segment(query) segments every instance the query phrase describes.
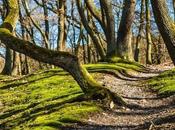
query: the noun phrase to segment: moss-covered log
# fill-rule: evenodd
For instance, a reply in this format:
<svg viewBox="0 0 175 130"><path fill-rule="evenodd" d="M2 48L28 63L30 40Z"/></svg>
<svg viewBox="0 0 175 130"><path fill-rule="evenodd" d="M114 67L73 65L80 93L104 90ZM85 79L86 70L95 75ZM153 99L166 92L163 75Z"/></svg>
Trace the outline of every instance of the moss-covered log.
<svg viewBox="0 0 175 130"><path fill-rule="evenodd" d="M78 58L77 57L66 52L56 51L49 50L38 46L28 41L23 40L16 37L12 35L11 30L11 29L14 30L16 22L17 22L18 18L18 11L17 0L10 0L10 6L11 6L10 10L11 12L5 21L5 23L1 26L0 31L0 38L1 42L5 44L8 47L16 51L24 54L30 57L39 61L57 66L62 68L71 74L80 86L83 91L88 97L98 99L107 99L107 102L115 101L116 103L125 104L121 97L116 94L111 92L107 89L102 87L99 83L96 82L84 67L78 62ZM3 25L5 24L9 26L8 27Z"/></svg>

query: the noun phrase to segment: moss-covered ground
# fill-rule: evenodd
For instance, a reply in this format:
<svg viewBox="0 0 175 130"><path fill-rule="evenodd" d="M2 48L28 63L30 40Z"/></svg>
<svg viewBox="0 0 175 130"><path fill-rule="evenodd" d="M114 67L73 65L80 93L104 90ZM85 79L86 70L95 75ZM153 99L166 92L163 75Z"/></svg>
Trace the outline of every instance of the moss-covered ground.
<svg viewBox="0 0 175 130"><path fill-rule="evenodd" d="M149 80L148 81L149 84L152 89L158 91L159 94L163 96L168 96L174 94L175 94L175 69L171 69L173 70L169 70L162 73L158 76L155 77Z"/></svg>
<svg viewBox="0 0 175 130"><path fill-rule="evenodd" d="M26 76L20 77L0 76L0 130L42 130L55 130L59 129L63 126L71 125L73 123L78 123L83 121L82 119L87 117L91 113L97 112L102 110L98 104L94 101L86 101L81 98L84 95L79 86L69 74L61 69L53 69L51 70L43 71L39 71L35 73ZM142 66L134 63L128 62L119 61L114 59L112 62L108 63L90 64L85 66L90 72L113 72L116 74L120 73L124 74L128 74L133 71L145 72L147 70ZM160 91L160 93L165 92L175 92L174 77L175 69L164 73L157 77L149 81L152 86ZM95 73L93 73L93 76L96 76Z"/></svg>
<svg viewBox="0 0 175 130"><path fill-rule="evenodd" d="M14 79L14 77L8 77L0 76L0 129L5 130L5 129L16 130L28 130L26 129L33 130L37 129L48 130L57 129L61 126L68 125L71 123L75 123L80 121L81 117L86 117L87 113L99 111L100 109L94 102L88 101L82 101L78 98L84 95L83 94L78 85L69 74L60 69L54 69L56 70L43 71L20 78Z"/></svg>

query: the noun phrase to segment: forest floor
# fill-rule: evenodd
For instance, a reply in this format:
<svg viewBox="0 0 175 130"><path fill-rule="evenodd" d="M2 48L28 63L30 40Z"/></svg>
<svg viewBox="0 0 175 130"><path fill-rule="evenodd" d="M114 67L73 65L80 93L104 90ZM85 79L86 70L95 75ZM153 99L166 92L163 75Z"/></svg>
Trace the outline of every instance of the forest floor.
<svg viewBox="0 0 175 130"><path fill-rule="evenodd" d="M130 75L125 76L120 74L120 78L116 77L113 75L102 73L97 74L98 80L100 82L106 87L115 92L121 95L124 99L132 107L122 107L118 106L111 110L107 109L101 112L94 114L89 115L82 125L79 124L72 127L72 129L91 130L144 130L142 129L151 130L171 130L175 129L175 95L167 96L160 96L157 92L150 88L149 79L157 76L166 70L171 69L171 66L149 66L150 71L146 73L142 72L133 73Z"/></svg>
<svg viewBox="0 0 175 130"><path fill-rule="evenodd" d="M171 130L175 129L175 74L175 69L170 65L150 66L146 71L142 71L143 68L135 64L115 63L110 64L102 63L92 65L86 65L86 68L90 71L97 81L101 83L103 86L108 88L112 91L120 94L127 103L129 107L115 106L111 109L98 105L98 101L83 101L78 98L84 95L83 94L78 85L69 74L60 69L48 70L39 72L22 77L16 77L0 76L0 130L55 130L59 129L68 130L145 130Z"/></svg>

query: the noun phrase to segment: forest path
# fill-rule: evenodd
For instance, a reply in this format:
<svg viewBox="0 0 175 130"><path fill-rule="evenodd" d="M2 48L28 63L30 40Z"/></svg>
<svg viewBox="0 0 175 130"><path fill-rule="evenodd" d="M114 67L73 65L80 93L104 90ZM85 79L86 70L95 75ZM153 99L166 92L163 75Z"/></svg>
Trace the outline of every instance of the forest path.
<svg viewBox="0 0 175 130"><path fill-rule="evenodd" d="M169 123L160 123L161 125L157 125L160 121L160 119L168 116L173 114L171 113L175 113L175 96L172 96L167 98L159 97L156 92L152 91L148 86L145 81L145 80L150 78L151 77L156 76L161 73L160 70L153 70L148 73L137 73L133 74L129 77L125 77L124 75L122 79L117 78L112 75L106 74L98 74L98 81L100 81L103 85L103 86L107 87L112 91L117 93L121 95L127 103L131 105L131 107L130 108L122 107L118 107L112 110L106 110L102 112L95 114L91 114L82 126L76 126L76 129L89 130L133 130L137 129L140 130L147 129L151 130L158 129L156 130L163 129L171 129L169 130L175 129L175 122ZM154 124L154 120L156 124ZM173 118L175 121L174 117ZM167 120L170 118L166 119ZM172 120L171 118L170 121Z"/></svg>

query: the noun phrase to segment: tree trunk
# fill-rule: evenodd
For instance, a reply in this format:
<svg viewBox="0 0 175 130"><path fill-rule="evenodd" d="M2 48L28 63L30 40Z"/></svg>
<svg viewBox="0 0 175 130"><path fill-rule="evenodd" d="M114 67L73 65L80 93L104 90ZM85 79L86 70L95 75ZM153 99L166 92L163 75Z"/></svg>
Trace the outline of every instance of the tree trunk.
<svg viewBox="0 0 175 130"><path fill-rule="evenodd" d="M122 18L121 19L119 28L118 32L117 41L117 56L121 57L122 59L126 59L131 61L133 60L133 56L131 43L132 33L131 34L132 24L134 19L135 9L136 1L134 0L125 0L124 2L124 6L122 14Z"/></svg>
<svg viewBox="0 0 175 130"><path fill-rule="evenodd" d="M45 20L44 18L45 24L45 36L48 42L49 40L49 25L48 14L47 5L47 1L46 0L42 0L43 7L44 15ZM50 45L48 45L48 48L50 48Z"/></svg>
<svg viewBox="0 0 175 130"><path fill-rule="evenodd" d="M66 26L65 22L66 18L65 15L66 11L65 13L66 9L66 0L60 0L58 1L57 1L58 17L58 33L57 46L57 50L62 51L64 51L66 47Z"/></svg>
<svg viewBox="0 0 175 130"><path fill-rule="evenodd" d="M140 23L139 30L136 42L135 52L134 57L135 61L140 62L140 46L142 39L143 35L144 21L144 14L145 0L141 0L141 4L140 19Z"/></svg>
<svg viewBox="0 0 175 130"><path fill-rule="evenodd" d="M20 63L19 68L21 75L25 75L29 74L29 68L28 63L27 56L20 54L19 55ZM22 38L25 40L27 40L28 38L28 41L30 36L31 41L33 39L32 37L31 39L32 35L29 36L27 33L25 28L27 28L23 25L25 25L25 23L23 19L22 13L20 8L19 6L19 19L21 27ZM20 1L18 0L18 3L20 7L20 2Z"/></svg>
<svg viewBox="0 0 175 130"><path fill-rule="evenodd" d="M84 62L82 63L86 64L87 63L86 60L86 54L87 50L86 52L87 48L85 45L85 42L83 38L82 40L83 52L83 60Z"/></svg>
<svg viewBox="0 0 175 130"><path fill-rule="evenodd" d="M148 64L152 64L152 54L151 56L152 50L152 46L153 42L152 44L151 31L151 18L150 20L151 16L150 15L149 2L150 4L149 0L145 0L146 10L146 36L147 42L146 57L146 63Z"/></svg>
<svg viewBox="0 0 175 130"><path fill-rule="evenodd" d="M88 63L92 63L92 58L91 45L91 39L89 35L87 35L87 47L88 59Z"/></svg>
<svg viewBox="0 0 175 130"><path fill-rule="evenodd" d="M6 52L5 57L5 64L3 69L1 73L4 75L11 75L12 71L13 63L13 54L10 48L6 47L6 51L5 54ZM9 2L5 0L3 0L3 9L4 11L2 15L2 20L4 21L7 16L8 16L9 12Z"/></svg>
<svg viewBox="0 0 175 130"><path fill-rule="evenodd" d="M106 25L106 33L105 33L107 44L107 52L106 57L109 58L113 56L115 56L116 47L115 38L115 21L113 13L112 2L111 0L100 0L102 12L104 12L104 16L106 16L105 18L106 24L103 25Z"/></svg>
<svg viewBox="0 0 175 130"><path fill-rule="evenodd" d="M163 40L161 36L162 35L159 35L158 44L158 52L157 56L158 54L157 64L161 64L162 62L162 56L164 55L162 49L163 51L162 42L163 44Z"/></svg>
<svg viewBox="0 0 175 130"><path fill-rule="evenodd" d="M11 75L12 71L12 52L10 48L6 47L6 51L5 60L5 64L3 69L1 73L1 74L6 75Z"/></svg>
<svg viewBox="0 0 175 130"><path fill-rule="evenodd" d="M172 61L173 61L173 62L175 66L175 39L174 41L175 37L175 26L173 20L171 20L170 15L169 17L168 13L169 15L167 7L166 2L165 0L151 0L153 10L156 22L158 26L158 28L166 45L167 48Z"/></svg>
<svg viewBox="0 0 175 130"><path fill-rule="evenodd" d="M12 71L11 75L21 75L20 61L19 53L14 51L13 52L13 62Z"/></svg>

